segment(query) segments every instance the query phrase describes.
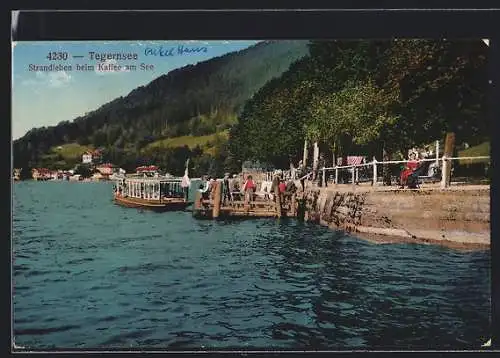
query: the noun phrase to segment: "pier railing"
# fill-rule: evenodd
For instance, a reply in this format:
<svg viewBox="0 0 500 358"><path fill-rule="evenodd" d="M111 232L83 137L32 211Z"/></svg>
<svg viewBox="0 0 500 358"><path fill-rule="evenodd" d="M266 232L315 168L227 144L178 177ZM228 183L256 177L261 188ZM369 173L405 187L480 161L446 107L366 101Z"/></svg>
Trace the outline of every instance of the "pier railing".
<svg viewBox="0 0 500 358"><path fill-rule="evenodd" d="M299 180L310 179L313 175L313 171L311 171L304 175L300 176L299 171L297 170L282 170L280 171L274 171L266 172L265 175L265 181L267 181L271 182L273 179L275 175L279 175L281 178L282 176L285 181L292 180L294 181Z"/></svg>
<svg viewBox="0 0 500 358"><path fill-rule="evenodd" d="M362 182L371 182L371 185L377 185L385 180L381 170L386 166L391 166L399 164L405 164L412 161L408 160L386 161L377 161L375 158L370 162L360 164L320 168L322 185L325 186L328 182L350 184L356 184ZM441 182L441 188L447 188L451 183L452 161L468 161L465 165L473 163L478 160L490 162L490 156L451 157L443 156L440 158L429 158L417 160L418 163L431 162L427 171L418 177L421 181L429 179L435 182ZM396 170L385 168L391 172L391 183L394 177L399 178L399 174L402 169ZM483 174L486 178L486 173Z"/></svg>
<svg viewBox="0 0 500 358"><path fill-rule="evenodd" d="M298 179L297 176L297 171L287 170L276 170L274 171L269 171L265 173L265 180L268 181L272 181L275 175L277 175L282 176L284 180L294 180Z"/></svg>

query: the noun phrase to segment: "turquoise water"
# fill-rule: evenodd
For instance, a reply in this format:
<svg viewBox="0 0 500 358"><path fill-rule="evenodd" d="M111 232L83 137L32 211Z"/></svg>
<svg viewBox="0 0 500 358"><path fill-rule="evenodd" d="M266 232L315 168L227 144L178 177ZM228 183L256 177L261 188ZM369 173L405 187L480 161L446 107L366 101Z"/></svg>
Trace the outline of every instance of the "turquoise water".
<svg viewBox="0 0 500 358"><path fill-rule="evenodd" d="M401 244L378 245L313 225L298 223L293 220L250 220L227 222L195 221L188 212L158 213L120 207L112 204L112 185L107 183L35 182L14 183L13 234L13 288L14 336L16 344L33 349L62 348L164 348L172 350L215 349L324 349L341 350L364 349L453 349L476 348L489 339L490 319L490 251L462 252L436 246Z"/></svg>

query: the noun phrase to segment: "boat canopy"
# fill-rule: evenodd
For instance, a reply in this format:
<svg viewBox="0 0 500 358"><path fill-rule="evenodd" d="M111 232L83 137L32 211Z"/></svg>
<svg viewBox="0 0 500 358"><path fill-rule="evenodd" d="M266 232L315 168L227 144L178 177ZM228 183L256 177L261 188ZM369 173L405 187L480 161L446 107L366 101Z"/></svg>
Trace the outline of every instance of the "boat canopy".
<svg viewBox="0 0 500 358"><path fill-rule="evenodd" d="M127 178L119 180L117 184L117 190L124 195L129 197L153 200L159 200L166 197L171 198L180 198L184 197L184 191L181 185L182 178L168 178L154 177L150 178L138 177L127 177Z"/></svg>

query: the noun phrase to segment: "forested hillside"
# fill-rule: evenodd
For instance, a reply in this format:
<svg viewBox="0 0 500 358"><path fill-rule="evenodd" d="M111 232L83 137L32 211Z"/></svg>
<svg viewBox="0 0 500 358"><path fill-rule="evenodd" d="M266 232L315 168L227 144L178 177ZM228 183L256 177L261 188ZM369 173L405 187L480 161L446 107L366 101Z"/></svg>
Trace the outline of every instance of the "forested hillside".
<svg viewBox="0 0 500 358"><path fill-rule="evenodd" d="M152 162L178 173L186 156L194 156L193 164L197 172L209 170L214 158L224 149L219 146L226 142L224 135L214 137L212 141L193 149L176 146L162 146L166 138L185 136L199 137L226 131L236 122L237 115L245 101L268 81L286 71L291 63L305 55L308 50L306 41L265 41L246 49L196 64L177 69L157 78L147 85L135 89L127 96L118 98L83 116L60 123L56 126L33 129L24 136L14 142L14 167L29 169L38 166L71 168L79 158L58 154L54 147L66 148L74 143L95 148L104 147L106 159L131 170L137 165Z"/></svg>
<svg viewBox="0 0 500 358"><path fill-rule="evenodd" d="M250 159L265 161L281 167L287 167L290 160L296 162L301 158L304 138L318 141L330 164L333 152L339 155L360 154L370 156L375 155L381 161L383 148L389 154L404 153L411 147L444 138L446 131L456 132L457 143L479 144L489 140L488 77L488 47L480 40L398 40L381 41L314 41L310 43L310 54L294 63L281 77L268 82L247 102L237 124L231 128L229 148L230 156L237 163Z"/></svg>

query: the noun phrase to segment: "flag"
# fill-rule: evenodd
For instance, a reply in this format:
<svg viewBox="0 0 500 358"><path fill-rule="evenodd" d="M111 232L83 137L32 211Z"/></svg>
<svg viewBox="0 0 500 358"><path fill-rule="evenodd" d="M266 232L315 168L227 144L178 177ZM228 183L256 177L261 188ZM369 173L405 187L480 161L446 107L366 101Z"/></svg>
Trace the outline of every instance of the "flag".
<svg viewBox="0 0 500 358"><path fill-rule="evenodd" d="M190 187L190 180L188 175L188 171L189 159L187 159L185 168L185 172L183 178L182 177L181 187L186 188L186 187Z"/></svg>

